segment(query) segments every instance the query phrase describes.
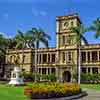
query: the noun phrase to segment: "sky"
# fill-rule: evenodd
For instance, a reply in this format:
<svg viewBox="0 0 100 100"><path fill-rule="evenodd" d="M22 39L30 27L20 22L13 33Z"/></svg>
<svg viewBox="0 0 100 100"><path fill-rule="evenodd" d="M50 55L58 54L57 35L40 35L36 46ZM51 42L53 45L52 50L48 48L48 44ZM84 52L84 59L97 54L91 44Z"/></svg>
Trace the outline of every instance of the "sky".
<svg viewBox="0 0 100 100"><path fill-rule="evenodd" d="M31 29L32 27L43 28L47 34L48 33L51 37L51 39L49 42L50 47L55 47L56 45L56 16L60 16L67 15L73 12L78 13L84 25L88 26L92 25L92 21L99 17L100 17L100 0L0 0L0 32L5 35L4 36L9 38L10 37L14 37L17 33L17 31L18 29L25 33L27 31ZM85 34L85 36L89 43L100 43L100 37L99 39L95 39L94 36L94 32L89 32ZM43 46L42 43L41 46Z"/></svg>

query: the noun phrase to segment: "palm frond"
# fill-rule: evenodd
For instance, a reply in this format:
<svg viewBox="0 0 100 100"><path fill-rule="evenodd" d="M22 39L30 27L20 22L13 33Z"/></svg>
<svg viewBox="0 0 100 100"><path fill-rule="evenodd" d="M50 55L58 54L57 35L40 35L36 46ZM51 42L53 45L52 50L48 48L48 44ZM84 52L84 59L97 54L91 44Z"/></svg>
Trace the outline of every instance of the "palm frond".
<svg viewBox="0 0 100 100"><path fill-rule="evenodd" d="M82 40L84 41L87 46L88 44L88 42L86 38L82 35L81 36Z"/></svg>
<svg viewBox="0 0 100 100"><path fill-rule="evenodd" d="M41 42L45 44L46 48L48 48L48 40L44 38L41 38Z"/></svg>
<svg viewBox="0 0 100 100"><path fill-rule="evenodd" d="M94 26L90 26L88 29L88 31L94 31L98 28Z"/></svg>
<svg viewBox="0 0 100 100"><path fill-rule="evenodd" d="M38 30L40 34L41 34L46 38L49 40L51 40L51 37L47 34L46 34L42 28L38 28L40 29Z"/></svg>

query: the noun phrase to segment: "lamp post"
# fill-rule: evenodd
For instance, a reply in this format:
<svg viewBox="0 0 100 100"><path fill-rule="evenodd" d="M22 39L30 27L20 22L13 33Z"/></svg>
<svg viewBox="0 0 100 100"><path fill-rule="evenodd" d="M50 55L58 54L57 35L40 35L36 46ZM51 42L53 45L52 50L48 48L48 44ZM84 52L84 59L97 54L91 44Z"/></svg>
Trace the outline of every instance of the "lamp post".
<svg viewBox="0 0 100 100"><path fill-rule="evenodd" d="M80 84L81 78L81 47L79 42L78 49L78 84Z"/></svg>
<svg viewBox="0 0 100 100"><path fill-rule="evenodd" d="M36 78L37 70L37 46L35 41L35 83L37 80L37 76Z"/></svg>

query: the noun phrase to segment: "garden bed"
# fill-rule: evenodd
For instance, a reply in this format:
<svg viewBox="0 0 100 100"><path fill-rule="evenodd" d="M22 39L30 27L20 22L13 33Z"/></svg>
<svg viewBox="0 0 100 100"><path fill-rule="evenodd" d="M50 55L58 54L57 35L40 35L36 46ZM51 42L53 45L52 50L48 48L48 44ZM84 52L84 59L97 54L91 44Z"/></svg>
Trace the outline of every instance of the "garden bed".
<svg viewBox="0 0 100 100"><path fill-rule="evenodd" d="M24 91L24 93L28 98L35 99L47 99L54 98L69 97L75 95L77 95L81 93L82 93L81 89L79 85L75 83L60 83L54 82L51 82L47 83L35 83L31 85L26 87Z"/></svg>

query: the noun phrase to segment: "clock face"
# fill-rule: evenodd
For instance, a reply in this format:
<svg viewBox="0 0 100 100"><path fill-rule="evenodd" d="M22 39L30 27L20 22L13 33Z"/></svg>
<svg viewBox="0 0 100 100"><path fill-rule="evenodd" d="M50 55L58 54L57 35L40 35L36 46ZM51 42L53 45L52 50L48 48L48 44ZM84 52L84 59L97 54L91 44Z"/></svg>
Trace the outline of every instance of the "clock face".
<svg viewBox="0 0 100 100"><path fill-rule="evenodd" d="M64 22L64 27L68 27L69 23L68 25L68 22Z"/></svg>
<svg viewBox="0 0 100 100"><path fill-rule="evenodd" d="M62 24L62 29L65 30L67 29L69 25L68 21L64 21Z"/></svg>

